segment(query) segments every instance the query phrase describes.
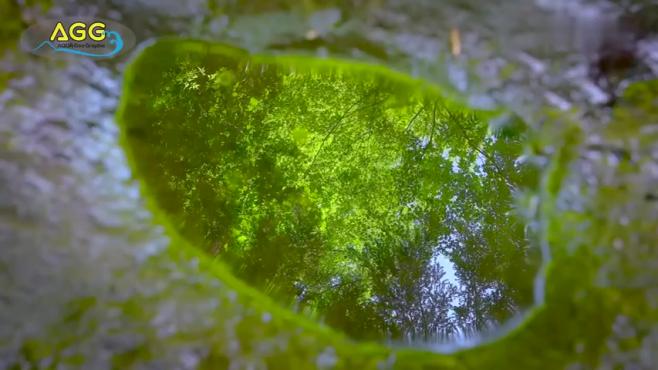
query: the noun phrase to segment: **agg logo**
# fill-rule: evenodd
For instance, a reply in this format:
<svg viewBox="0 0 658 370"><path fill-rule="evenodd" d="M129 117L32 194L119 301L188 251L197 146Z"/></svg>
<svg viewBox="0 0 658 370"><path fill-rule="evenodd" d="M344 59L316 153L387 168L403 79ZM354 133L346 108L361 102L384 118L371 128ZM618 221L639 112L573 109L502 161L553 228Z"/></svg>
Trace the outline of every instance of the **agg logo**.
<svg viewBox="0 0 658 370"><path fill-rule="evenodd" d="M116 22L99 19L71 19L66 19L41 21L27 29L23 34L21 40L21 46L25 51L42 56L72 55L95 58L110 58L115 57L127 51L135 45L134 33L126 27Z"/></svg>

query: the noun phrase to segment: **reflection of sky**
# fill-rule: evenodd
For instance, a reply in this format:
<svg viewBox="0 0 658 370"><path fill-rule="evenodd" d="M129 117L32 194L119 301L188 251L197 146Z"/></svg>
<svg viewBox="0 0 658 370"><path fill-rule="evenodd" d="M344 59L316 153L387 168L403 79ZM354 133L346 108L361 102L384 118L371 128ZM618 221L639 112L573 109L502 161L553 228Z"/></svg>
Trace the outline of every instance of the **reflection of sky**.
<svg viewBox="0 0 658 370"><path fill-rule="evenodd" d="M431 263L434 264L438 264L445 273L442 280L445 281L458 288L461 288L461 285L456 275L456 272L454 264L446 255L438 253L432 258ZM451 305L455 306L459 305L460 301L458 296L454 296L451 300Z"/></svg>
<svg viewBox="0 0 658 370"><path fill-rule="evenodd" d="M461 290L462 286L456 274L455 264L445 255L437 252L431 261L432 264L438 264L444 272L443 281L447 282L451 285L456 287ZM466 344L468 342L469 338L467 334L458 329L452 335L449 342L453 344L462 345ZM454 307L459 306L461 302L459 296L457 294L451 298L450 304ZM448 316L455 320L455 312L453 308L448 311Z"/></svg>
<svg viewBox="0 0 658 370"><path fill-rule="evenodd" d="M444 278L453 285L458 286L459 284L457 279L454 265L448 258L448 257L442 254L438 254L434 259L433 262L438 263L441 267L445 273Z"/></svg>
<svg viewBox="0 0 658 370"><path fill-rule="evenodd" d="M452 285L461 288L461 285L456 275L454 263L445 255L441 254L437 254L432 258L432 263L440 265L442 269L445 273L444 278L446 280ZM484 166L487 160L482 153L478 153L473 164L472 163L470 169L479 176L483 177L487 176ZM453 173L459 173L460 171L459 165L460 157L451 155L451 148L448 147L443 149L441 156L447 160L451 160ZM460 239L455 234L449 235L448 239L456 240ZM451 303L456 306L459 302L459 298L453 298ZM457 196L453 196L450 200L451 203L457 201ZM491 138L495 141L495 138L492 134ZM450 204L448 204L448 210L451 209Z"/></svg>

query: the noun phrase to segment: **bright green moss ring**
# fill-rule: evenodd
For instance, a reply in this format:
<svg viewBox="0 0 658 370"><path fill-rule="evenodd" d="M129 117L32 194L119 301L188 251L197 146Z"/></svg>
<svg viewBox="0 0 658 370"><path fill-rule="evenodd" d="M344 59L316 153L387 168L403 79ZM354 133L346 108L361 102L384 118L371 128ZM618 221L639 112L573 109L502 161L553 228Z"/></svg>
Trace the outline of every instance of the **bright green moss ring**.
<svg viewBox="0 0 658 370"><path fill-rule="evenodd" d="M490 133L483 113L473 114L442 98L435 88L379 67L309 58L251 56L237 49L198 41L162 40L146 48L128 68L119 118L123 140L147 198L172 236L179 235L217 259L213 272L227 270L281 304L314 317L358 340L435 341L464 331L485 329L489 322L503 322L517 310L532 304L532 283L538 263L535 249L523 243L523 224L511 211L512 188L525 187L533 176L514 163L522 144L519 130ZM457 358L470 368L504 368L509 359L543 343L554 329L555 312L537 308L532 319L499 341L451 356L423 356L413 350L399 350L397 357L418 364L428 361L444 368L460 368ZM456 278L450 280L440 257L453 261ZM490 297L473 306L461 303L479 297ZM561 355L542 360L563 363ZM284 309L277 309L274 314L288 316Z"/></svg>

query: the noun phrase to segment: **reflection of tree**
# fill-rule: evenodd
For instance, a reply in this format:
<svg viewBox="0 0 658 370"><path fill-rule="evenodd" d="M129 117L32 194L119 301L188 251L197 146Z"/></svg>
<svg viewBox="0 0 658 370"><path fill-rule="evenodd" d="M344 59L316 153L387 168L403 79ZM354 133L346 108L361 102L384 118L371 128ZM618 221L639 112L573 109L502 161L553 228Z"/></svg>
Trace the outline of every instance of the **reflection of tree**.
<svg viewBox="0 0 658 370"><path fill-rule="evenodd" d="M314 313L357 338L438 339L481 328L504 319L530 301L533 267L522 225L515 220L511 206L513 186L521 186L525 180L514 160L519 152L518 131L487 133L487 126L473 116L442 105L439 98L374 74L369 76L340 70L294 72L270 65L246 67L229 59L222 64L198 66L188 62L180 63L156 91L149 145L142 148L160 161L156 191L185 234L227 262L239 276L281 300ZM443 254L454 264L455 278L449 279L436 258Z"/></svg>
<svg viewBox="0 0 658 370"><path fill-rule="evenodd" d="M454 324L450 314L452 297L457 293L455 287L443 279L444 273L439 265L431 262L432 252L432 244L421 239L420 233L414 240L404 242L398 245L392 244L375 246L372 251L368 250L361 257L371 277L378 315L384 324L385 332L394 338L421 339L434 339L444 337L454 331Z"/></svg>

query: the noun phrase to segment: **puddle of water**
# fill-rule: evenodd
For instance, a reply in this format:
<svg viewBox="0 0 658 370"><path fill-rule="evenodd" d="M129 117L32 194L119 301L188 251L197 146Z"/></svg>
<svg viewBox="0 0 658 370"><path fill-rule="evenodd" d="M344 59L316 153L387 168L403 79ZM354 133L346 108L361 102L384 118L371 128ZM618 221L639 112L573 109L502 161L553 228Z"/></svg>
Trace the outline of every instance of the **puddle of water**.
<svg viewBox="0 0 658 370"><path fill-rule="evenodd" d="M194 50L205 50L202 44L162 42L148 48L133 69L129 95L124 97L127 111L121 112L137 164L161 207L170 215L183 234L229 265L236 275L282 303L346 333L353 338L407 343L464 341L493 328L533 305L532 287L540 259L514 206L514 192L524 187L525 168L518 165L523 132L521 127L502 127L491 133L483 114L479 117L444 99L427 86L378 69L327 62L310 63L305 59L257 59L246 61L228 51L207 56ZM131 102L131 96L148 96L153 105Z"/></svg>

